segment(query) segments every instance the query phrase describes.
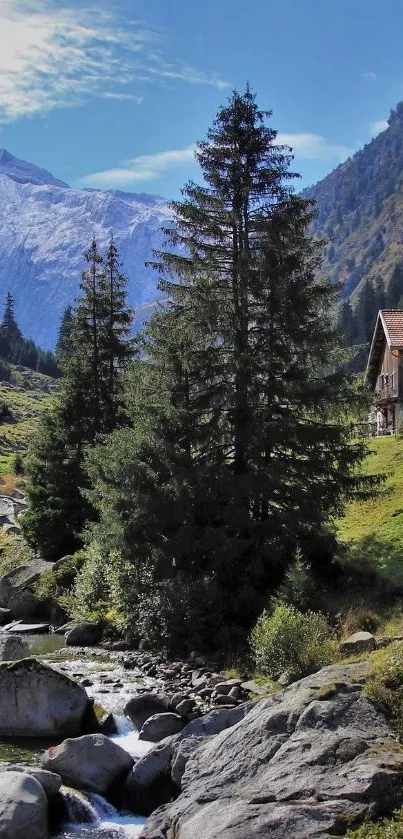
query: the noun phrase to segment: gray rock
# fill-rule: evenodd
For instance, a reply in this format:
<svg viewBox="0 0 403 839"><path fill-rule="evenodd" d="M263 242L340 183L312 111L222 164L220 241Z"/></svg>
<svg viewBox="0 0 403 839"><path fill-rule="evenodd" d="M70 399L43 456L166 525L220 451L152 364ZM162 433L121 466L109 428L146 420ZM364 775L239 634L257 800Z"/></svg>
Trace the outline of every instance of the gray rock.
<svg viewBox="0 0 403 839"><path fill-rule="evenodd" d="M368 670L367 663L336 665L325 668L278 693L256 702L244 719L196 748L188 759L182 781L182 792L176 800L153 813L142 833L143 839L163 839L175 825L175 839L249 839L268 836L279 839L296 836L300 839L326 839L344 833L346 823L387 812L402 804L403 754L383 717L362 693L362 683Z"/></svg>
<svg viewBox="0 0 403 839"><path fill-rule="evenodd" d="M12 664L0 664L0 705L2 712L0 716L0 735L28 737L58 738L68 735L77 736L81 731L84 716L89 703L85 690L75 682L60 672L34 659L27 658ZM9 697L13 697L12 703Z"/></svg>
<svg viewBox="0 0 403 839"><path fill-rule="evenodd" d="M215 690L217 694L228 695L231 690L235 687L240 687L242 680L236 679L229 679L229 680L218 682L215 686Z"/></svg>
<svg viewBox="0 0 403 839"><path fill-rule="evenodd" d="M69 629L66 635L66 646L91 646L99 644L102 638L102 628L98 623L83 622L76 625Z"/></svg>
<svg viewBox="0 0 403 839"><path fill-rule="evenodd" d="M195 703L193 699L186 698L177 704L175 709L176 713L183 717L185 717L191 713L195 707Z"/></svg>
<svg viewBox="0 0 403 839"><path fill-rule="evenodd" d="M62 779L60 775L40 768L35 766L25 766L18 764L6 764L4 765L0 765L0 772L21 772L31 775L37 779L43 788L48 798L53 797L59 790L62 784Z"/></svg>
<svg viewBox="0 0 403 839"><path fill-rule="evenodd" d="M139 740L144 740L152 742L158 742L169 736L177 733L182 730L185 724L183 718L178 714L167 712L155 714L146 720L141 729L139 736Z"/></svg>
<svg viewBox="0 0 403 839"><path fill-rule="evenodd" d="M0 626L3 626L9 622L10 622L11 614L10 610L7 608L0 607Z"/></svg>
<svg viewBox="0 0 403 839"><path fill-rule="evenodd" d="M375 650L377 645L375 637L371 633L363 631L359 631L350 636L349 638L340 645L340 652L345 655L346 655Z"/></svg>
<svg viewBox="0 0 403 839"><path fill-rule="evenodd" d="M204 737L189 737L178 742L173 748L173 754L171 762L171 777L175 784L180 788L183 775L188 761L193 755L202 742L206 742Z"/></svg>
<svg viewBox="0 0 403 839"><path fill-rule="evenodd" d="M157 807L171 799L177 790L170 776L170 768L172 753L172 738L168 738L158 745L136 763L127 778L125 786L125 795L127 804L132 811L144 815L149 815Z"/></svg>
<svg viewBox="0 0 403 839"><path fill-rule="evenodd" d="M52 569L52 563L37 559L27 563L23 564L19 566L0 578L0 605L4 607L8 607L12 598L20 591L37 581L43 572Z"/></svg>
<svg viewBox="0 0 403 839"><path fill-rule="evenodd" d="M0 661L16 661L29 655L29 647L26 641L24 641L21 637L5 633L0 635Z"/></svg>
<svg viewBox="0 0 403 839"><path fill-rule="evenodd" d="M105 793L112 782L122 775L128 773L133 765L133 759L126 751L102 734L89 734L78 738L65 740L58 746L49 748L45 753L42 759L43 768L61 775L65 783L76 788L90 790L100 794Z"/></svg>
<svg viewBox="0 0 403 839"><path fill-rule="evenodd" d="M125 707L124 711L136 727L140 730L147 719L156 714L164 713L170 710L170 699L166 696L149 693L145 693L129 700Z"/></svg>
<svg viewBox="0 0 403 839"><path fill-rule="evenodd" d="M48 807L47 797L42 786L36 778L31 775L19 772L0 773L0 839L47 839L48 835L47 817Z"/></svg>
<svg viewBox="0 0 403 839"><path fill-rule="evenodd" d="M14 621L2 628L6 631L11 631L12 633L25 634L45 634L49 632L50 627L48 623L32 623L28 624L20 620L21 621Z"/></svg>
<svg viewBox="0 0 403 839"><path fill-rule="evenodd" d="M10 598L9 607L12 619L23 619L23 620L39 618L43 618L43 604L38 597L26 590L23 590L18 592Z"/></svg>

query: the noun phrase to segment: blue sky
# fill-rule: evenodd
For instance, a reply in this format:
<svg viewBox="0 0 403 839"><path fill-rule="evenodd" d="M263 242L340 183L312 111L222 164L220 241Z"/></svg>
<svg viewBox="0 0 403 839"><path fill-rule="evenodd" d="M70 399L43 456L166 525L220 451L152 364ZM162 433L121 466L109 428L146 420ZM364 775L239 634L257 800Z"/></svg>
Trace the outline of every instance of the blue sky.
<svg viewBox="0 0 403 839"><path fill-rule="evenodd" d="M399 0L207 0L31 0L0 0L0 146L49 170L72 185L121 189L133 192L152 192L175 198L186 179L200 177L192 156L194 143L203 138L220 104L230 95L232 88L242 89L248 79L262 108L273 109L272 125L295 150L295 169L302 174L302 186L315 182L384 128L390 109L403 98L403 60L401 42L403 27L403 3Z"/></svg>

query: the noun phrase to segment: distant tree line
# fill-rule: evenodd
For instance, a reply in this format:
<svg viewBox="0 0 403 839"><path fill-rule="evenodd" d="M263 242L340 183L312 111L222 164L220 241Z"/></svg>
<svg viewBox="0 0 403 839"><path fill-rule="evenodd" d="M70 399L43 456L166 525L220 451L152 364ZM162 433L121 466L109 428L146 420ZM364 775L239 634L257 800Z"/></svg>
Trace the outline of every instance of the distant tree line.
<svg viewBox="0 0 403 839"><path fill-rule="evenodd" d="M4 311L0 326L0 359L3 361L23 366L44 374L54 377L57 377L61 375L55 356L52 352L43 350L37 346L33 340L24 338L16 320L14 309L14 299L9 291L6 298ZM7 370L6 366L2 365L2 369Z"/></svg>
<svg viewBox="0 0 403 839"><path fill-rule="evenodd" d="M347 345L355 348L350 364L350 368L356 371L364 370L367 362L369 346L372 338L378 311L385 308L403 308L403 262L399 262L395 266L387 287L382 278L378 277L374 283L368 280L364 282L358 294L354 307L350 300L343 301L339 310L338 325Z"/></svg>

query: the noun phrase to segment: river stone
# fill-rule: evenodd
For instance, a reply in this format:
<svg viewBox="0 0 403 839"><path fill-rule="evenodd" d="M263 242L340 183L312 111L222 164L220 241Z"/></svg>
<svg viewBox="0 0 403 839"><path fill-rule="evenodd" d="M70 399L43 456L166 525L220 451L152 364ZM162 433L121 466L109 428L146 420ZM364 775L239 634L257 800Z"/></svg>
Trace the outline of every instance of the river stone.
<svg viewBox="0 0 403 839"><path fill-rule="evenodd" d="M129 718L139 731L148 718L157 714L170 710L170 700L168 697L150 693L145 693L141 695L134 697L127 702L124 710L125 713Z"/></svg>
<svg viewBox="0 0 403 839"><path fill-rule="evenodd" d="M82 687L65 675L35 659L29 658L10 664L0 664L0 735L45 738L62 737L68 735L75 736L81 733L83 719L89 703L86 692ZM10 697L15 698L11 703Z"/></svg>
<svg viewBox="0 0 403 839"><path fill-rule="evenodd" d="M102 628L99 623L83 622L73 626L66 634L66 646L93 646L99 644L102 638Z"/></svg>
<svg viewBox="0 0 403 839"><path fill-rule="evenodd" d="M0 605L4 607L8 607L11 599L20 591L36 582L44 571L48 571L52 569L52 563L37 559L19 566L0 578Z"/></svg>
<svg viewBox="0 0 403 839"><path fill-rule="evenodd" d="M73 739L66 739L59 745L48 749L41 760L43 768L61 775L64 783L79 789L86 789L103 795L112 783L120 776L128 773L133 765L133 759L126 751L102 734L89 734Z"/></svg>
<svg viewBox="0 0 403 839"><path fill-rule="evenodd" d="M349 665L332 665L265 699L258 700L246 716L234 726L203 743L188 760L182 781L182 791L178 798L152 814L141 835L143 839L162 839L170 834L171 825L175 825L175 839L249 839L268 836L279 839L296 836L300 839L326 839L344 833L346 824L388 812L402 804L403 754L383 717L362 692L362 683L368 670L368 663Z"/></svg>
<svg viewBox="0 0 403 839"><path fill-rule="evenodd" d="M26 641L17 636L5 634L0 635L0 661L15 661L23 658L29 655L29 647Z"/></svg>
<svg viewBox="0 0 403 839"><path fill-rule="evenodd" d="M377 645L375 637L371 633L364 631L358 631L352 635L340 645L340 653L344 655L351 655L357 653L375 650Z"/></svg>
<svg viewBox="0 0 403 839"><path fill-rule="evenodd" d="M35 766L26 766L18 764L5 764L0 766L0 772L20 772L31 775L37 779L43 788L48 798L52 797L58 793L62 784L62 779L60 775L40 768Z"/></svg>
<svg viewBox="0 0 403 839"><path fill-rule="evenodd" d="M43 613L44 606L41 600L29 591L23 589L12 596L9 602L9 607L12 619L21 619L25 620L45 617Z"/></svg>
<svg viewBox="0 0 403 839"><path fill-rule="evenodd" d="M29 774L18 772L0 773L0 839L47 839L48 835L47 815L48 809L47 797L42 786L36 778Z"/></svg>
<svg viewBox="0 0 403 839"><path fill-rule="evenodd" d="M158 742L169 736L177 733L182 730L185 724L183 717L177 714L168 712L156 714L146 720L141 729L139 736L139 740L144 740L152 742Z"/></svg>
<svg viewBox="0 0 403 839"><path fill-rule="evenodd" d="M0 626L3 626L9 622L10 622L11 614L10 610L7 608L0 607Z"/></svg>
<svg viewBox="0 0 403 839"><path fill-rule="evenodd" d="M170 800L177 792L177 788L172 781L170 773L170 767L172 755L172 738L168 738L159 744L146 755L136 762L126 781L125 788L126 801L130 809L138 814L147 816L160 805Z"/></svg>

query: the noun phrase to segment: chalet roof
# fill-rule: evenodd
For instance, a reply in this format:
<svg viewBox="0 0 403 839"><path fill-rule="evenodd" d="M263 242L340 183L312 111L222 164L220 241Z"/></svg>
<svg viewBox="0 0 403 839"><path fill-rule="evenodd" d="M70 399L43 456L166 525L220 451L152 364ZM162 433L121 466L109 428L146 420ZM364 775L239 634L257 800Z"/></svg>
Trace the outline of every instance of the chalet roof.
<svg viewBox="0 0 403 839"><path fill-rule="evenodd" d="M381 361L383 348L385 341L390 349L403 349L403 309L382 309L378 313L370 350L366 372L366 381L369 386L374 388L379 370L379 366Z"/></svg>

